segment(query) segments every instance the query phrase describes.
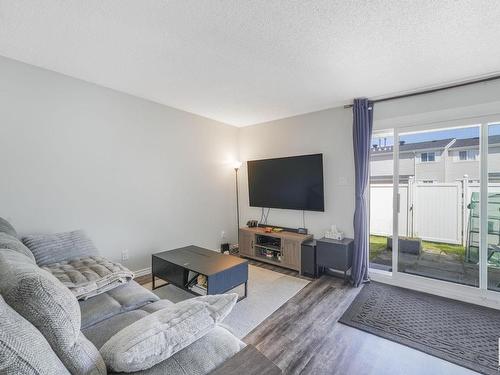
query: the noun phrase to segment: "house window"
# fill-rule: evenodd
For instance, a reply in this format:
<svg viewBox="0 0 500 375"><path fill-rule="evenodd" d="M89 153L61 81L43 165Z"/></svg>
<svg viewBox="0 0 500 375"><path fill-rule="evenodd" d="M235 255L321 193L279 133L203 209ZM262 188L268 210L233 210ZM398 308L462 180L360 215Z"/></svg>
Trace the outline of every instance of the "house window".
<svg viewBox="0 0 500 375"><path fill-rule="evenodd" d="M435 160L435 152L425 152L421 153L421 162L434 162Z"/></svg>
<svg viewBox="0 0 500 375"><path fill-rule="evenodd" d="M477 160L478 155L478 151L474 150L466 150L462 151L459 151L459 159L460 161Z"/></svg>

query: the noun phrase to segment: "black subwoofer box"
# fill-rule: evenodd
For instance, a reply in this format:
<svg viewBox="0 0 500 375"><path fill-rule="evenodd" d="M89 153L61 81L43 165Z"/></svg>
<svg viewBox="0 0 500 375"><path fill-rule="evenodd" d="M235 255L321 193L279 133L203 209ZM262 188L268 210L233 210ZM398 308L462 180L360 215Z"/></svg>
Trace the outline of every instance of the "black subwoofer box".
<svg viewBox="0 0 500 375"><path fill-rule="evenodd" d="M316 256L316 240L309 240L302 243L301 250L301 272L303 275L315 278L317 277Z"/></svg>

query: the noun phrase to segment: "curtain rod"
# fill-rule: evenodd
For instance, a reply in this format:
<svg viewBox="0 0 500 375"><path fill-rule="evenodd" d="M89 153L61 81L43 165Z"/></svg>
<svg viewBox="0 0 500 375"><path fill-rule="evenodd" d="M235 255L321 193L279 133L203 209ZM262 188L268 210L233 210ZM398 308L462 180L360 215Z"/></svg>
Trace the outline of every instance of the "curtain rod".
<svg viewBox="0 0 500 375"><path fill-rule="evenodd" d="M373 100L371 101L374 103L382 102L399 99L415 96L428 94L445 90L466 86L474 84L486 82L500 79L500 74L480 79L474 80L448 85L420 91L404 94ZM344 108L352 108L354 104L344 105Z"/></svg>

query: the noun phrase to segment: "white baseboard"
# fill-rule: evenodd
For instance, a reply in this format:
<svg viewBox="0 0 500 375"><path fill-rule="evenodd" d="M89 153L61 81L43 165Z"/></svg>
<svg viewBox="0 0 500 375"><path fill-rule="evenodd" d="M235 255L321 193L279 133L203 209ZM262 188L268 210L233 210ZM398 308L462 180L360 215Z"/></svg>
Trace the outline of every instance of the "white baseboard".
<svg viewBox="0 0 500 375"><path fill-rule="evenodd" d="M149 268L146 268L134 271L133 272L136 277L144 276L150 274L151 274L151 267L147 267Z"/></svg>

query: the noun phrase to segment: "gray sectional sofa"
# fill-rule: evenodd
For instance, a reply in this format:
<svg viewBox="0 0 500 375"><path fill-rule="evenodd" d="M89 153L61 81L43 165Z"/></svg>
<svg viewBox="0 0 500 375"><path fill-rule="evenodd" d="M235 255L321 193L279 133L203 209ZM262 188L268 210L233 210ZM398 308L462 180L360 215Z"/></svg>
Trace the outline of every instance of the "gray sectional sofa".
<svg viewBox="0 0 500 375"><path fill-rule="evenodd" d="M79 301L61 282L48 272L40 268L30 250L18 238L15 230L6 220L0 219L0 374L104 374L109 373L99 352L104 343L119 331L142 318L173 304L167 300L161 300L154 294L133 281L83 301ZM145 375L190 374L207 374L244 347L243 343L222 326L217 325L209 333L165 360L146 370L132 373Z"/></svg>

